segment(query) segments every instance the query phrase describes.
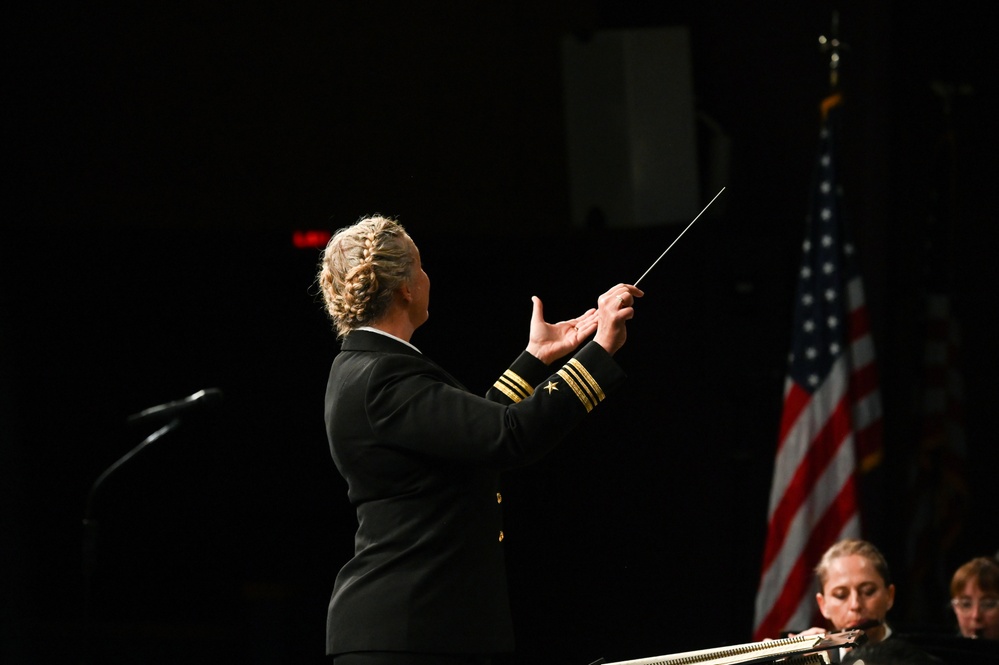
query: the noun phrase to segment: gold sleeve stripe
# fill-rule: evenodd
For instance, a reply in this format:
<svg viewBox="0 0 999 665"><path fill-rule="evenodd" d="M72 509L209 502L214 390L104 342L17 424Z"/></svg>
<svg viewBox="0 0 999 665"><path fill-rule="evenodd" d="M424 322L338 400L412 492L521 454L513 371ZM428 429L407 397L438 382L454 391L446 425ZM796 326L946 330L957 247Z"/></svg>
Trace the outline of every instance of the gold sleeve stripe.
<svg viewBox="0 0 999 665"><path fill-rule="evenodd" d="M592 389L574 372L572 367L567 364L562 371L572 378L575 387L574 389L585 394L587 401L592 405L590 408L594 407L598 402Z"/></svg>
<svg viewBox="0 0 999 665"><path fill-rule="evenodd" d="M494 384L495 388L500 391L515 403L527 398L533 393L533 388L517 374L511 370L507 370Z"/></svg>
<svg viewBox="0 0 999 665"><path fill-rule="evenodd" d="M597 403L604 400L606 396L599 384L586 369L576 358L572 358L567 364L577 372L581 378L593 391L596 397Z"/></svg>
<svg viewBox="0 0 999 665"><path fill-rule="evenodd" d="M574 377L564 367L556 372L573 391L588 412L592 411L595 405L592 399L581 388Z"/></svg>
<svg viewBox="0 0 999 665"><path fill-rule="evenodd" d="M512 402L517 403L522 400L522 396L518 394L504 384L501 380L497 380L494 384L494 387L508 397Z"/></svg>
<svg viewBox="0 0 999 665"><path fill-rule="evenodd" d="M509 369L504 372L501 378L516 387L525 397L529 397L533 392L533 387L521 377L510 369Z"/></svg>

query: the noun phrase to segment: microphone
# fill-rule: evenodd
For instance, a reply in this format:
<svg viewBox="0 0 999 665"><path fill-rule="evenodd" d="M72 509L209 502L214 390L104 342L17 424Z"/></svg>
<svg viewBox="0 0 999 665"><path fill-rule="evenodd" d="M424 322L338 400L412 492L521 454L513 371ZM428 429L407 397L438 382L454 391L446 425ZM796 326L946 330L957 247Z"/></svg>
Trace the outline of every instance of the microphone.
<svg viewBox="0 0 999 665"><path fill-rule="evenodd" d="M219 388L209 388L198 391L187 397L148 408L127 417L126 422L131 425L154 420L164 420L176 417L187 412L200 411L221 401L222 393Z"/></svg>

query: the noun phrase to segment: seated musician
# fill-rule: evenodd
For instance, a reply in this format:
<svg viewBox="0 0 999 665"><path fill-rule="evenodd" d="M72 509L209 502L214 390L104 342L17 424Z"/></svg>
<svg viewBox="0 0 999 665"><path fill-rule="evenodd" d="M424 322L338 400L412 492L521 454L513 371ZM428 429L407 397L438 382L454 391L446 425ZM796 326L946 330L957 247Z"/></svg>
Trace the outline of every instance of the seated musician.
<svg viewBox="0 0 999 665"><path fill-rule="evenodd" d="M978 557L966 563L957 569L951 581L951 604L955 613L960 633L963 637L999 640L999 561L989 557Z"/></svg>
<svg viewBox="0 0 999 665"><path fill-rule="evenodd" d="M868 643L882 642L892 634L886 622L886 616L894 602L895 588L891 581L888 565L883 555L873 544L863 540L848 539L837 542L825 552L815 570L819 590L816 599L820 612L829 622L835 632L863 627ZM828 628L814 627L790 636L828 633Z"/></svg>

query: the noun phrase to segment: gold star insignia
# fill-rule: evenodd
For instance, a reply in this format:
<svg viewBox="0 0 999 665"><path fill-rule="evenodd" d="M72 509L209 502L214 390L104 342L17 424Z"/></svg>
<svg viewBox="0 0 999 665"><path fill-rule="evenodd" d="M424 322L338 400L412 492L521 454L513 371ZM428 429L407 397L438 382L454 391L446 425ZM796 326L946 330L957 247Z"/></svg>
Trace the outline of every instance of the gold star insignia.
<svg viewBox="0 0 999 665"><path fill-rule="evenodd" d="M548 381L550 382L545 386L542 388L548 391L549 395L554 391L558 390L557 386L557 382Z"/></svg>

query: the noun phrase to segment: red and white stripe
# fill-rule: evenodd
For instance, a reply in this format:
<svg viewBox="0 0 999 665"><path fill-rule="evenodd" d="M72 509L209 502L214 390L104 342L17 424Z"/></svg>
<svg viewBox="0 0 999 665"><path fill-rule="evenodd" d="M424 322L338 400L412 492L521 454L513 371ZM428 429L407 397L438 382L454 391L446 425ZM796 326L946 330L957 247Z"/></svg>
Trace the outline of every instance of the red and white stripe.
<svg viewBox="0 0 999 665"><path fill-rule="evenodd" d="M759 591L756 600L754 634L756 641L775 636L786 630L800 630L815 624L817 610L813 570L824 551L839 539L861 536L855 474L858 468L858 450L869 465L876 464L880 454L881 409L874 355L862 285L858 276L848 284L847 305L850 312L850 349L836 361L821 386L811 395L789 378L785 384L784 405L768 514L768 532Z"/></svg>

